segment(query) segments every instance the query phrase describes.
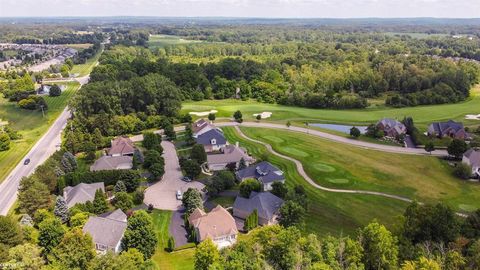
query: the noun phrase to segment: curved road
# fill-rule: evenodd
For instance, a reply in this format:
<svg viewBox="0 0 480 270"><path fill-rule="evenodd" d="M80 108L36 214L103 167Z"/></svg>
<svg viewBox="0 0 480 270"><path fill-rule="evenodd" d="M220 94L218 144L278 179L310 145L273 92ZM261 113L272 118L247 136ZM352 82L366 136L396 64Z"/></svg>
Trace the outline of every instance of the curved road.
<svg viewBox="0 0 480 270"><path fill-rule="evenodd" d="M67 121L71 115L67 107L66 107L47 131L35 144L25 157L31 159L31 161L28 165L24 165L24 160L23 158L0 185L0 215L6 215L17 199L17 192L21 178L31 175L35 171L36 167L44 163L53 153L59 149L61 142L61 134L67 123ZM75 79L81 84L80 87L88 81L88 76Z"/></svg>
<svg viewBox="0 0 480 270"><path fill-rule="evenodd" d="M301 162L295 159L281 154L275 151L270 144L265 143L251 138L245 135L240 129L236 124L235 128L239 135L247 140L258 143L266 147L268 151L277 156L295 163L297 170L302 177L310 184L316 188L319 189L330 192L342 193L361 194L382 196L407 202L411 202L414 200L404 197L390 194L379 192L363 190L355 190L341 189L329 188L322 186L318 184L312 179L308 175L305 171Z"/></svg>

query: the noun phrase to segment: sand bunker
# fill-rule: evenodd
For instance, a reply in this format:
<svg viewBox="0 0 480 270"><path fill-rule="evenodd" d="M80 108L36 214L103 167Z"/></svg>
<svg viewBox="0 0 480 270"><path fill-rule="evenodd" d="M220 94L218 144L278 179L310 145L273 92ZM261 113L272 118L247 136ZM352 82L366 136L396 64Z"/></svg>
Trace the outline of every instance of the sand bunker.
<svg viewBox="0 0 480 270"><path fill-rule="evenodd" d="M256 116L259 115L261 116L261 120L262 119L270 118L272 114L272 112L263 112L261 113L253 114L254 117L258 117Z"/></svg>
<svg viewBox="0 0 480 270"><path fill-rule="evenodd" d="M466 114L465 119L470 120L480 120L480 114L476 115L472 115L470 114L468 115L467 116Z"/></svg>
<svg viewBox="0 0 480 270"><path fill-rule="evenodd" d="M211 113L214 113L212 114L219 112L216 110L209 110L211 111L197 112L189 112L190 115L201 116L207 116Z"/></svg>

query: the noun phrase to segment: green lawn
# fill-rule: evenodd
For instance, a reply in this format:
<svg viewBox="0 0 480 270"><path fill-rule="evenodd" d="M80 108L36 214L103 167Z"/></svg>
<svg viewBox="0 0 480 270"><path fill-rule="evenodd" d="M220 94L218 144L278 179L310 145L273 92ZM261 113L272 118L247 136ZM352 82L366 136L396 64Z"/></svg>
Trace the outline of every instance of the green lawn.
<svg viewBox="0 0 480 270"><path fill-rule="evenodd" d="M467 211L472 208L480 208L480 184L462 181L452 176L452 169L446 162L435 157L395 154L364 149L336 143L316 137L289 131L282 131L266 129L241 128L243 132L250 137L272 145L275 151L294 158L302 162L306 172L320 185L335 188L356 189L378 191L404 196L424 202L434 202L441 201L460 211Z"/></svg>
<svg viewBox="0 0 480 270"><path fill-rule="evenodd" d="M273 155L269 155L268 160L273 164L277 166L285 173L287 185L291 187L297 184L303 185L307 192L309 200L309 206L305 229L309 232L316 232L321 238L326 234L340 235L343 234L353 235L358 228L363 226L376 219L392 229L407 205L407 203L400 201L377 196L371 196L356 194L346 194L326 192L316 189L309 184L299 175L293 162L288 161ZM247 148L250 154L258 158L264 156L267 151L265 147L259 144L244 139L238 135L234 128L230 127L226 127L222 129L230 143L240 142L240 145ZM270 134L280 135L280 131L276 131Z"/></svg>
<svg viewBox="0 0 480 270"><path fill-rule="evenodd" d="M311 123L317 122L364 125L375 122L384 117L389 117L401 119L406 116L411 116L419 128L423 130L433 121L439 121L453 119L464 122L467 125L480 125L480 121L468 120L464 119L466 114L480 114L480 86L477 86L472 92L472 97L467 101L454 104L450 104L410 107L404 108L372 108L352 110L313 109L282 105L261 103L251 100L247 101L235 100L207 100L196 102L183 102L181 111L185 113L193 111L198 112L208 111L213 109L218 111L217 117L232 117L234 111L240 110L245 120L254 120L253 114L267 111L273 113L271 118L267 121L286 123L287 121L298 122L303 122L307 121Z"/></svg>
<svg viewBox="0 0 480 270"><path fill-rule="evenodd" d="M152 35L149 37L148 46L150 48L162 48L167 46L183 44L199 43L202 41L192 40L187 40L182 38L178 36L170 35Z"/></svg>
<svg viewBox="0 0 480 270"><path fill-rule="evenodd" d="M79 77L82 77L87 75L90 74L95 65L103 51L104 48L102 44L101 46L102 46L95 56L87 60L85 64L75 65L70 72L72 74L78 74Z"/></svg>
<svg viewBox="0 0 480 270"><path fill-rule="evenodd" d="M32 111L20 109L15 102L10 102L2 97L0 100L0 118L3 121L8 121L14 129L18 130L22 134L23 138L11 143L11 148L6 151L0 152L0 183L8 174L28 152L37 140L44 134L66 106L67 102L77 90L79 87L79 83L68 83L64 92L58 97L52 97L46 96L45 99L48 105L48 109L45 114L45 118L42 117L42 111Z"/></svg>
<svg viewBox="0 0 480 270"><path fill-rule="evenodd" d="M193 248L177 251L170 253L165 250L169 236L169 225L172 215L172 211L166 211L154 210L151 215L153 219L155 228L159 242L158 243L156 251L152 258L152 259L156 264L158 269L163 270L194 270L193 257L195 249Z"/></svg>

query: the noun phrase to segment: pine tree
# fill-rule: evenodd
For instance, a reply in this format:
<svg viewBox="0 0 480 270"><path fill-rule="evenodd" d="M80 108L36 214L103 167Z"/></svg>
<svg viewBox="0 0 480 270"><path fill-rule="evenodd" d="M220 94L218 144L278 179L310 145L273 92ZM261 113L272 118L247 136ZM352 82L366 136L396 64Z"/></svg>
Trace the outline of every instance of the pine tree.
<svg viewBox="0 0 480 270"><path fill-rule="evenodd" d="M97 189L95 193L95 197L93 203L93 209L95 213L95 214L99 214L107 212L109 208L108 205L108 203L106 197L104 193L101 189Z"/></svg>
<svg viewBox="0 0 480 270"><path fill-rule="evenodd" d="M97 149L102 147L104 144L104 139L100 130L98 129L100 128L95 128L92 138L93 143L94 143L97 148Z"/></svg>
<svg viewBox="0 0 480 270"><path fill-rule="evenodd" d="M253 209L255 210L248 216L247 217L244 224L244 228L243 229L247 232L257 227L258 225L258 213L257 209Z"/></svg>
<svg viewBox="0 0 480 270"><path fill-rule="evenodd" d="M67 151L67 152L64 153L62 157L61 163L63 167L65 172L72 172L76 170L77 168L77 162L75 156L71 153Z"/></svg>
<svg viewBox="0 0 480 270"><path fill-rule="evenodd" d="M56 200L54 211L55 216L59 217L62 222L63 223L67 223L69 220L69 212L66 201L65 200L62 196L58 196Z"/></svg>
<svg viewBox="0 0 480 270"><path fill-rule="evenodd" d="M118 180L114 187L114 191L115 193L122 192L126 192L126 187L123 181L120 180L119 182Z"/></svg>

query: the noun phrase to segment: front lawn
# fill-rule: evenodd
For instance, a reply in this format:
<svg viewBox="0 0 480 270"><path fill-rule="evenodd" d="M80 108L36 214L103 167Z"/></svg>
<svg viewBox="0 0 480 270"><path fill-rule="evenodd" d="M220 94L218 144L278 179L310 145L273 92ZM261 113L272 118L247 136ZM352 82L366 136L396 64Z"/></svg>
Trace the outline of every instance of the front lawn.
<svg viewBox="0 0 480 270"><path fill-rule="evenodd" d="M193 256L195 251L195 248L186 249L170 253L165 250L169 236L169 226L170 222L173 212L171 211L158 210L154 210L151 215L153 219L155 228L157 235L159 241L157 246L156 251L152 258L152 259L156 264L158 269L163 270L194 270Z"/></svg>

